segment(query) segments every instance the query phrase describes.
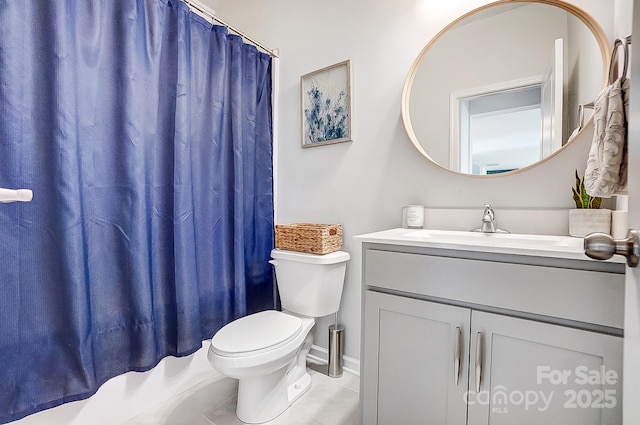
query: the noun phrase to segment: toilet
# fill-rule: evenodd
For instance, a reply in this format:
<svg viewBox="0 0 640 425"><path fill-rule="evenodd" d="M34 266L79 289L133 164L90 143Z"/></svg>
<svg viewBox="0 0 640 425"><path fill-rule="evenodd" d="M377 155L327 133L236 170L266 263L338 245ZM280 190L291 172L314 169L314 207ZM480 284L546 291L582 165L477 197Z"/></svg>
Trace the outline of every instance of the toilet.
<svg viewBox="0 0 640 425"><path fill-rule="evenodd" d="M274 266L283 311L269 310L242 317L226 325L213 336L208 353L208 358L213 367L221 374L239 380L236 414L240 420L246 423L262 423L272 420L283 412L297 399L308 390L311 384L311 378L306 368L306 357L314 341L311 331L317 318L329 315L338 311L341 299L347 260L351 259L348 253L341 251L320 255L273 249L270 263Z"/></svg>

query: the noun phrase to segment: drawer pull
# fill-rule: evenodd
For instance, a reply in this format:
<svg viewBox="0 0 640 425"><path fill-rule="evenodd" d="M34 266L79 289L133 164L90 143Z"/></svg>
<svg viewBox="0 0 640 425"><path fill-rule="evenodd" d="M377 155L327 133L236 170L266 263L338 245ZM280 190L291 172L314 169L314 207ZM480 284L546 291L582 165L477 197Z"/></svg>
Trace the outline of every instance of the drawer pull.
<svg viewBox="0 0 640 425"><path fill-rule="evenodd" d="M476 351L475 368L475 376L476 392L480 392L482 375L482 344L483 336L481 332L478 332L477 337Z"/></svg>
<svg viewBox="0 0 640 425"><path fill-rule="evenodd" d="M460 370L461 352L461 334L462 332L460 327L456 327L455 341L454 348L454 382L456 386L459 385Z"/></svg>

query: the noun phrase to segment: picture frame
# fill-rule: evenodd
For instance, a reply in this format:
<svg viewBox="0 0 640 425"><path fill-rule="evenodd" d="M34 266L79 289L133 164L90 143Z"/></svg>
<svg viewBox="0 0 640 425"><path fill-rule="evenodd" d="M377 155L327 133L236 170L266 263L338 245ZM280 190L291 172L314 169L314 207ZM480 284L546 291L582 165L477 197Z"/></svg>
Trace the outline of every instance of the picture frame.
<svg viewBox="0 0 640 425"><path fill-rule="evenodd" d="M338 143L352 141L352 102L351 79L351 68L350 59L325 67L301 76L301 103L302 147L305 148Z"/></svg>

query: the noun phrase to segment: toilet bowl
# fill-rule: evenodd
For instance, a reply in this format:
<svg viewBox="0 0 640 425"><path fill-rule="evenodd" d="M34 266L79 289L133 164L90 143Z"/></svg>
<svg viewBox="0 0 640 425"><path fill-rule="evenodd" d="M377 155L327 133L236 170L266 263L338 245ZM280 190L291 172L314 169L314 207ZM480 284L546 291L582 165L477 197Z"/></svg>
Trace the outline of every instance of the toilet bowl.
<svg viewBox="0 0 640 425"><path fill-rule="evenodd" d="M315 318L334 313L339 309L346 266L350 254L341 251L324 255L305 254L273 249L271 262L275 267L283 311L269 310L242 317L226 325L213 336L208 353L208 358L213 367L221 374L239 380L236 414L240 420L246 423L262 423L272 420L286 410L291 404L308 390L311 384L311 378L306 368L306 358L313 342L311 330L315 323Z"/></svg>
<svg viewBox="0 0 640 425"><path fill-rule="evenodd" d="M214 336L208 355L209 361L219 373L239 380L237 414L239 419L247 423L260 423L268 421L278 416L310 387L311 379L306 369L306 357L312 345L311 330L316 321L311 318L297 317L290 313L269 310L247 316L230 323ZM277 328L282 332L268 332ZM255 328L254 332L248 332L251 327Z"/></svg>

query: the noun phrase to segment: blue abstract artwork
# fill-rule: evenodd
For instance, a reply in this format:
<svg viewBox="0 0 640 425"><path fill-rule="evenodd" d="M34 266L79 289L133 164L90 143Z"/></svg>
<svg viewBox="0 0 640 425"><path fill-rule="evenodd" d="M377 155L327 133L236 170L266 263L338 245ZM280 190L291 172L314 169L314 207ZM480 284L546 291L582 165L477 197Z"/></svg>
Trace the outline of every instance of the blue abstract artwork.
<svg viewBox="0 0 640 425"><path fill-rule="evenodd" d="M351 141L350 126L351 102L350 89L350 65L348 60L322 69L303 76L301 81L302 85L302 105L303 147L347 141Z"/></svg>

